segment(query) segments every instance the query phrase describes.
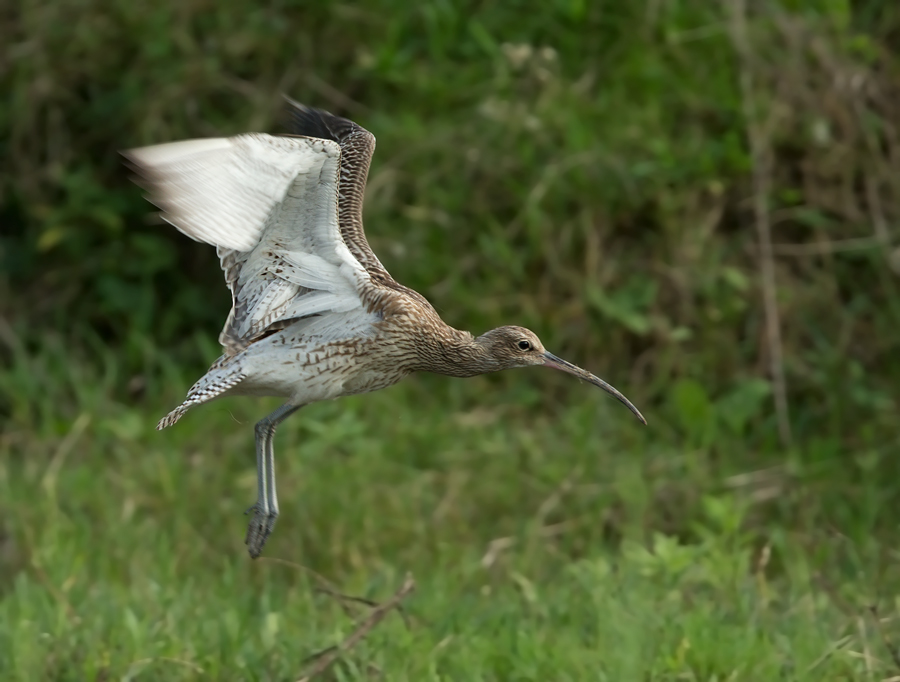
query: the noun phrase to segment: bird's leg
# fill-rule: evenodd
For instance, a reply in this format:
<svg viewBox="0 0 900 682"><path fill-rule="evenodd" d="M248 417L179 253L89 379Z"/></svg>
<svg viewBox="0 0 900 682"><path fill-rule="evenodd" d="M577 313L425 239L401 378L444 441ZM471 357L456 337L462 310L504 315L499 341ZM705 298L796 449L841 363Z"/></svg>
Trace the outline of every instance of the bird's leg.
<svg viewBox="0 0 900 682"><path fill-rule="evenodd" d="M255 429L255 437L257 465L258 498L256 504L246 512L254 511L254 515L249 524L245 542L252 558L257 558L273 528L278 514L278 508L275 481L273 437L278 425L302 406L285 404L257 423Z"/></svg>

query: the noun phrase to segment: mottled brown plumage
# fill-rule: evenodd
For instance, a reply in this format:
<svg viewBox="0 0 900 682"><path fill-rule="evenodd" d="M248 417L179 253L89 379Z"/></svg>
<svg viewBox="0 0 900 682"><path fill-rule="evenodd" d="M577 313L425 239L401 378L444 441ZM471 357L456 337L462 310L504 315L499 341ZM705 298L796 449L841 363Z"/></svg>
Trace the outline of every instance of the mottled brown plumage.
<svg viewBox="0 0 900 682"><path fill-rule="evenodd" d="M251 556L258 557L278 515L272 440L277 424L305 404L384 388L419 370L463 378L516 367L542 365L568 372L611 393L645 423L640 413L621 393L591 374L547 352L536 335L523 327L501 326L477 337L447 325L423 296L395 281L368 246L363 229L362 208L365 181L375 144L374 136L353 122L288 100L288 115L292 136L272 136L254 133L230 138L188 141L132 150L124 154L168 222L190 237L216 246L234 304L220 336L224 353L189 391L184 402L160 421L158 428L170 427L192 406L228 395L280 396L287 402L256 425L258 497L246 539Z"/></svg>

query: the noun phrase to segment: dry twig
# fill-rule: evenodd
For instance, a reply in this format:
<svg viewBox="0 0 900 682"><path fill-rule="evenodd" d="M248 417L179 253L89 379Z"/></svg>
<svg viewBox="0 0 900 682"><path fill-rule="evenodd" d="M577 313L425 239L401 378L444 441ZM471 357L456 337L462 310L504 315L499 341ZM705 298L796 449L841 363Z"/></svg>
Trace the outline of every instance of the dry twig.
<svg viewBox="0 0 900 682"><path fill-rule="evenodd" d="M792 438L789 415L775 276L774 258L771 234L771 222L768 209L768 199L771 183L771 157L767 142L767 136L760 122L754 91L752 72L752 54L747 35L745 0L730 0L730 24L732 40L740 63L740 81L743 109L751 152L753 171L753 203L754 217L759 241L760 265L766 325L766 336L779 434L783 445L790 445Z"/></svg>
<svg viewBox="0 0 900 682"><path fill-rule="evenodd" d="M900 646L892 644L885 631L884 625L879 615L877 606L871 605L869 609L882 640L891 657L892 660L897 669L900 670Z"/></svg>
<svg viewBox="0 0 900 682"><path fill-rule="evenodd" d="M773 245L773 250L776 255L783 256L796 256L801 257L830 255L843 252L854 251L876 248L880 248L882 244L879 238L868 237L850 238L835 240L826 240L802 244L796 244L782 243Z"/></svg>
<svg viewBox="0 0 900 682"><path fill-rule="evenodd" d="M301 570L314 579L317 584L313 588L315 592L329 596L336 600L348 618L356 618L357 614L349 608L348 604L361 604L371 608L379 607L378 602L363 597L348 595L340 592L332 582L321 574L308 567L298 563L272 557L260 557L259 562L280 564ZM409 617L402 605L398 605L398 611L408 629L412 627Z"/></svg>
<svg viewBox="0 0 900 682"><path fill-rule="evenodd" d="M327 650L318 658L312 668L297 682L307 682L327 669L339 658L341 654L349 650L361 640L388 615L391 610L399 607L402 600L415 589L415 584L412 575L408 573L401 587L388 601L374 608L368 617L361 623L359 627L340 644Z"/></svg>

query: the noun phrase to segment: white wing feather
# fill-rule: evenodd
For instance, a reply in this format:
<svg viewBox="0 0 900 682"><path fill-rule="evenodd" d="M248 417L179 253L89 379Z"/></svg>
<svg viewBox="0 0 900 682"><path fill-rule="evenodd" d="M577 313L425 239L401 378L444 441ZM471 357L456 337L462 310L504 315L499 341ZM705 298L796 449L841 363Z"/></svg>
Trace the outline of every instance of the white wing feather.
<svg viewBox="0 0 900 682"><path fill-rule="evenodd" d="M185 141L137 149L124 153L150 190L150 200L163 210L163 218L192 239L216 245L233 297L233 307L220 339L227 353L239 352L275 322L330 312L345 312L361 306L359 288L370 278L342 240L338 224L339 145L333 141L298 137L277 137L264 134L246 134L235 137Z"/></svg>
<svg viewBox="0 0 900 682"><path fill-rule="evenodd" d="M249 251L256 246L273 208L281 201L299 174L320 173L327 160L341 156L339 146L331 141L272 136L264 134L246 134L234 137L190 140L134 149L124 153L151 189L150 200L160 208L164 219L195 240L239 251Z"/></svg>

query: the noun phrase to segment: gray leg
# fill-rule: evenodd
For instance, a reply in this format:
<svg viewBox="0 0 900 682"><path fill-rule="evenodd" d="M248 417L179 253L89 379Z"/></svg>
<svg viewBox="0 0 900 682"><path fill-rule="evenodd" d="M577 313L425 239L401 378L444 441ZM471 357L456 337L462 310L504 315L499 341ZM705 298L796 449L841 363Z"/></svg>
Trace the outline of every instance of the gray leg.
<svg viewBox="0 0 900 682"><path fill-rule="evenodd" d="M255 512L249 525L245 541L252 558L257 558L273 528L278 514L278 508L275 481L273 438L277 426L290 415L299 410L301 406L285 404L257 423L255 429L257 462L258 496L256 504L247 511Z"/></svg>

